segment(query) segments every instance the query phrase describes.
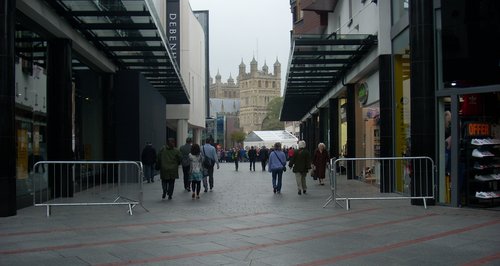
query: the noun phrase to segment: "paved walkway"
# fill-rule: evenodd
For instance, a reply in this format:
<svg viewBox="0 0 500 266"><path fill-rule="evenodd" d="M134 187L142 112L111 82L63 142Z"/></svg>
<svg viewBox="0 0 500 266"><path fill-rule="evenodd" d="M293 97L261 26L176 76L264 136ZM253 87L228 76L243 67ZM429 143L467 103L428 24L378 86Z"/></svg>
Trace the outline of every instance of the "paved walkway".
<svg viewBox="0 0 500 266"><path fill-rule="evenodd" d="M319 186L309 179L307 195L297 195L294 176L289 170L285 173L282 195L273 194L270 173L260 171L248 172L248 163L241 163L239 172L234 172L234 164L221 164L221 169L215 171L215 186L212 192L202 193L200 200L192 200L190 193L183 191L182 181L177 183L172 200L161 200L161 182L144 184L144 205L147 211L139 207L134 208L134 216L127 215L125 206L54 207L51 218L45 217L45 209L32 207L19 210L17 216L0 218L0 265L365 265L500 265L500 211L430 206L427 210L420 206L411 206L408 201L353 201L350 212L331 205L326 208L321 208L329 194L329 186Z"/></svg>

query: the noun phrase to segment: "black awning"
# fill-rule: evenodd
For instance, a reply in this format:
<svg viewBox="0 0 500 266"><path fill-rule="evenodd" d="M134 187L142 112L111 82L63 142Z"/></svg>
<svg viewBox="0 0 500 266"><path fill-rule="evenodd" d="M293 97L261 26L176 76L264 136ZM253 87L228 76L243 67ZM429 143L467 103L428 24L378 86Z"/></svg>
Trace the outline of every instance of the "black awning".
<svg viewBox="0 0 500 266"><path fill-rule="evenodd" d="M334 86L339 82L342 78L373 46L377 44L377 37L373 35L358 35L354 34L340 35L332 34L334 35L303 35L294 37L288 68L284 94L284 101L280 118L283 121L295 121L299 120Z"/></svg>
<svg viewBox="0 0 500 266"><path fill-rule="evenodd" d="M168 104L187 104L191 102L180 73L178 65L173 57L163 29L154 21L159 21L158 16L148 8L153 4L151 0L113 0L103 1L81 0L47 0L47 2L78 31L82 33L86 39L103 52L121 69L135 70L141 72L150 82L165 98Z"/></svg>

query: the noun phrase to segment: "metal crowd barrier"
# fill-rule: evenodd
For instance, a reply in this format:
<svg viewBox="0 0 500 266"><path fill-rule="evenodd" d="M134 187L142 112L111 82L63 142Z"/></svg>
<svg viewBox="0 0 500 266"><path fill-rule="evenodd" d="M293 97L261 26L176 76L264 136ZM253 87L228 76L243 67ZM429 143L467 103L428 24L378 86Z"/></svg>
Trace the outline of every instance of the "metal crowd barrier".
<svg viewBox="0 0 500 266"><path fill-rule="evenodd" d="M110 205L128 205L127 212L132 216L132 209L137 205L142 206L143 194L143 167L141 162L127 161L39 161L34 165L35 175L33 181L33 198L34 206L46 206L46 216L51 216L51 206L87 206Z"/></svg>
<svg viewBox="0 0 500 266"><path fill-rule="evenodd" d="M329 173L331 195L322 207L324 208L331 202L349 210L350 208L350 201L355 200L410 200L417 204L423 203L424 208L427 208L427 200L435 199L435 168L434 161L429 157L386 157L382 158L347 158L331 159ZM339 202L345 202L344 206Z"/></svg>

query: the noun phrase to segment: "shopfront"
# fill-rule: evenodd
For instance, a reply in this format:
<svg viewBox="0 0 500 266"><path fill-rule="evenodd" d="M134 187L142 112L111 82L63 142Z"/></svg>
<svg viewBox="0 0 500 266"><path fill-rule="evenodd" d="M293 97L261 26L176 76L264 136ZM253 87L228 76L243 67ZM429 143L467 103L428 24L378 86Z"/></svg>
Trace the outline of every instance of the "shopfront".
<svg viewBox="0 0 500 266"><path fill-rule="evenodd" d="M0 210L0 216L16 215L16 210L33 204L33 178L37 175L42 178L46 177L47 169L33 167L37 162L43 160L57 161L78 159L105 160L135 159L140 157L141 146L147 140L156 139L158 144L165 142L165 104L189 104L189 96L167 44L162 30L158 28L159 20L157 13L146 1L115 1L111 3L101 3L104 8L100 12L92 1L23 1L7 0L0 10L3 24L0 45L4 53L0 70L0 115L3 122L0 128L0 136L2 149L0 183L2 206ZM63 191L49 181L44 188L53 191L50 195L54 197L72 196L71 188ZM116 14L123 18L119 23L115 23ZM132 16L141 18L144 23L139 23ZM119 148L134 147L124 152Z"/></svg>
<svg viewBox="0 0 500 266"><path fill-rule="evenodd" d="M497 1L467 1L441 1L440 5L434 6L434 16L438 22L435 27L437 54L436 63L438 86L436 93L437 111L439 168L438 166L439 202L453 206L482 207L494 207L500 204L499 150L500 138L500 69L499 64L500 56L495 39L500 29L499 20L491 20L488 14L500 12L500 6Z"/></svg>

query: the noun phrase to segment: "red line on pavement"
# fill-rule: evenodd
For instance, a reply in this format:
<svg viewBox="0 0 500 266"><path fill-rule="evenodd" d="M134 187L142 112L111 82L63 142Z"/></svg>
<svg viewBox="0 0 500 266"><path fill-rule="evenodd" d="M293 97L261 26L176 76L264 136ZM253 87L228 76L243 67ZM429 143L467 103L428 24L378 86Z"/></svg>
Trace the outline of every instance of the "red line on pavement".
<svg viewBox="0 0 500 266"><path fill-rule="evenodd" d="M232 229L224 229L213 231L189 233L183 233L160 236L152 236L136 238L112 240L108 241L93 242L61 245L40 247L25 249L6 250L0 251L0 254L15 254L35 252L61 250L79 248L117 244L145 241L169 239L172 238L181 237L202 236L209 235L232 232L236 232L260 229L263 228L268 228L284 226L294 224L333 218L346 215L377 210L378 208L371 208L369 209L362 209L357 211L347 212L340 214L316 217L288 222L284 223L270 224L265 225Z"/></svg>
<svg viewBox="0 0 500 266"><path fill-rule="evenodd" d="M356 258L373 254L386 252L392 250L436 239L466 232L478 229L484 227L494 225L500 223L500 219L487 222L483 223L469 226L452 230L430 235L428 236L408 240L388 245L373 248L351 253L338 256L326 259L318 260L307 263L302 264L298 264L298 266L316 266L320 265L333 264L342 261Z"/></svg>
<svg viewBox="0 0 500 266"><path fill-rule="evenodd" d="M209 221L229 219L240 218L251 216L264 215L271 213L269 212L259 212L255 213L248 214L227 216L206 218L193 219L187 220L162 221L143 223L132 224L114 225L110 225L90 227L70 228L60 228L43 230L33 231L18 232L8 233L0 233L0 237L9 236L19 236L41 234L47 234L59 232L83 231L90 230L94 230L112 228L122 228L144 226L166 224L185 223L190 222Z"/></svg>
<svg viewBox="0 0 500 266"><path fill-rule="evenodd" d="M495 261L500 260L500 252L484 257L471 261L464 264L462 265L465 266L472 266L481 265Z"/></svg>
<svg viewBox="0 0 500 266"><path fill-rule="evenodd" d="M167 256L144 259L115 262L103 264L98 264L98 266L110 266L127 265L151 263L187 258L204 256L234 252L249 250L253 250L296 243L339 235L339 234L353 232L357 232L368 229L406 222L424 219L437 215L438 214L425 214L427 215L415 216L398 220L394 220L375 224L371 224L349 229L341 230L328 233L323 232L315 235L281 241L277 241L265 244L260 244L249 246L244 246L236 248L232 248L208 251L204 252L198 252Z"/></svg>

